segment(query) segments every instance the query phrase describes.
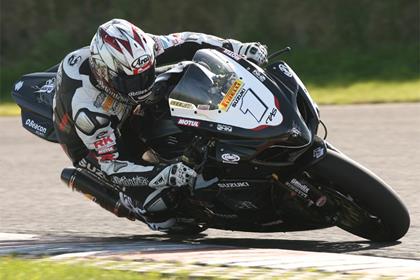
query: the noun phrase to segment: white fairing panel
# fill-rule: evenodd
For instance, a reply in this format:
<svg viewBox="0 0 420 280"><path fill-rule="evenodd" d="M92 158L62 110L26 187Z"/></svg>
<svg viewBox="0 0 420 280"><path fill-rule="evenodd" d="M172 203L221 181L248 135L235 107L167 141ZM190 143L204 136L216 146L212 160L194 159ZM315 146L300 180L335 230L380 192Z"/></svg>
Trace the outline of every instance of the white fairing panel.
<svg viewBox="0 0 420 280"><path fill-rule="evenodd" d="M247 129L258 130L263 129L269 126L277 126L282 123L283 117L280 110L281 103L259 79L263 70L258 67L259 72L253 74L236 62L234 55L228 56L221 53L215 50L200 50L193 59L198 65L202 72L217 85L221 84L216 81L220 75L215 71L212 72L214 66L218 71L224 67L230 71L231 78L226 89L218 91L219 98L211 97L207 104L198 104L182 97L182 93L175 96L171 94L169 101L172 116L177 117L218 123ZM209 61L204 61L207 63L200 63L200 55L210 59L214 56L217 61L222 61L221 64L208 66ZM207 91L205 85L199 90L202 90L201 95L206 94L210 96L214 96L214 87L210 86ZM191 91L190 96L196 94ZM211 104L214 103L215 99L217 104Z"/></svg>

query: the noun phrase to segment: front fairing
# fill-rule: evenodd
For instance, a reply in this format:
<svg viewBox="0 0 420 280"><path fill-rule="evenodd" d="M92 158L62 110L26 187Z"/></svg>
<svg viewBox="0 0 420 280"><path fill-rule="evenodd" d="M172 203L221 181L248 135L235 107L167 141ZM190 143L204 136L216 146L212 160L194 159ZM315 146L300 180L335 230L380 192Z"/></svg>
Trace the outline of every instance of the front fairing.
<svg viewBox="0 0 420 280"><path fill-rule="evenodd" d="M305 86L292 68L282 61L271 64L267 67L267 71L272 79L274 79L280 90L288 99L294 109L300 116L303 119L313 135L317 135L318 126L320 121L319 110L317 104L312 99L308 91Z"/></svg>
<svg viewBox="0 0 420 280"><path fill-rule="evenodd" d="M288 147L303 147L309 145L313 139L311 132L290 100L271 78L265 74L264 70L234 55L227 55L222 52L227 50L200 50L194 57L194 64L190 65L183 77L171 93L169 97L169 103L172 117L178 126L186 128L192 127L217 133L220 138L264 139Z"/></svg>

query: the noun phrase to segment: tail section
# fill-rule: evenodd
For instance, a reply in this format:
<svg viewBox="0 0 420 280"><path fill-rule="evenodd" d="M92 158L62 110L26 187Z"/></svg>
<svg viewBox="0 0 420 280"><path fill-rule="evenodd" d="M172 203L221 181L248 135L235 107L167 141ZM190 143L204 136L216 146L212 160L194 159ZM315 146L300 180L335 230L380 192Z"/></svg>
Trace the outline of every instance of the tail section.
<svg viewBox="0 0 420 280"><path fill-rule="evenodd" d="M53 122L53 100L55 92L56 80L56 72L40 72L25 75L18 81L16 82L12 91L12 97L21 109L22 124L25 129L43 139L52 142L58 142L55 132Z"/></svg>

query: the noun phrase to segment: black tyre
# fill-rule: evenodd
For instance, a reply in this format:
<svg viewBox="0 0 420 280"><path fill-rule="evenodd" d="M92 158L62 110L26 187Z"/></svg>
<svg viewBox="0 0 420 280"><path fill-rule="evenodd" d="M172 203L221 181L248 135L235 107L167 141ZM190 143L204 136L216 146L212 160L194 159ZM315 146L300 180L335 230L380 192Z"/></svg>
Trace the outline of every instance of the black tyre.
<svg viewBox="0 0 420 280"><path fill-rule="evenodd" d="M338 217L336 225L345 230L361 237L374 241L382 242L389 241L396 241L405 235L408 230L410 223L410 219L408 211L394 190L377 176L367 169L344 155L334 151L328 150L326 157L310 169L309 172L314 178L318 178L326 188L333 189L337 191L350 199L349 201L342 212L342 217ZM351 220L360 220L360 223L347 222ZM365 215L360 214L362 209Z"/></svg>

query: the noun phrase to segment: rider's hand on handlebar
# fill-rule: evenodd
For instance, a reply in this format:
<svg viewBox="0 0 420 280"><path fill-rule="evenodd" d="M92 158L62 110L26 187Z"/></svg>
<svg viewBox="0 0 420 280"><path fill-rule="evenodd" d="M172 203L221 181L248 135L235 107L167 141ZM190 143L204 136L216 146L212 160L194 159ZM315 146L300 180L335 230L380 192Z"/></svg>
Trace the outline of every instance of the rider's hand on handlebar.
<svg viewBox="0 0 420 280"><path fill-rule="evenodd" d="M244 56L248 59L254 62L259 65L262 65L267 62L267 54L268 56L267 46L260 44L262 43L256 42L242 43L236 40L230 39L228 41L231 45L234 52Z"/></svg>
<svg viewBox="0 0 420 280"><path fill-rule="evenodd" d="M242 48L240 49L239 54L243 55L248 59L254 62L259 65L261 65L267 62L267 47L264 45L262 45L258 42L253 42L249 43L244 43L242 44Z"/></svg>

